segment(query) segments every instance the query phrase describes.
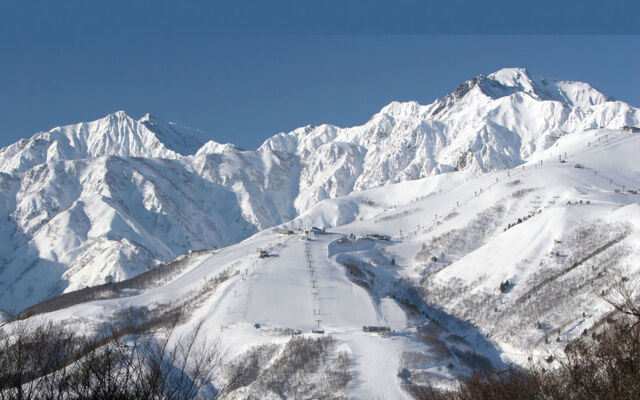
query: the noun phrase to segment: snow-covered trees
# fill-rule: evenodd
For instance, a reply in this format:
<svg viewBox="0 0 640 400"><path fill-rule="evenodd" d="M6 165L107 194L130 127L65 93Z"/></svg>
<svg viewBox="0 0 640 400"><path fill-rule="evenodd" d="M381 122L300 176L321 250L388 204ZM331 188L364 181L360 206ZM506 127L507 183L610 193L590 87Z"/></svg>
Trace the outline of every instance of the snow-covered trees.
<svg viewBox="0 0 640 400"><path fill-rule="evenodd" d="M483 371L461 380L456 389L449 391L439 391L428 385L406 384L407 390L417 399L446 400L495 400L538 399L542 400L605 399L637 399L640 392L640 311L640 287L618 274L606 300L614 307L615 318L605 318L594 331L592 335L583 336L569 343L561 354L549 355L541 364L532 364L526 368L512 367L503 371Z"/></svg>
<svg viewBox="0 0 640 400"><path fill-rule="evenodd" d="M332 360L329 352L335 341L329 336L324 336L316 339L301 337L292 338L282 348L272 344L255 347L233 360L226 369L226 385L221 392L221 398L235 398L234 393L244 393L243 398L266 398L274 394L281 398L312 399L320 398L333 399L346 398L345 390L352 377L350 371L350 360L347 353L338 352Z"/></svg>

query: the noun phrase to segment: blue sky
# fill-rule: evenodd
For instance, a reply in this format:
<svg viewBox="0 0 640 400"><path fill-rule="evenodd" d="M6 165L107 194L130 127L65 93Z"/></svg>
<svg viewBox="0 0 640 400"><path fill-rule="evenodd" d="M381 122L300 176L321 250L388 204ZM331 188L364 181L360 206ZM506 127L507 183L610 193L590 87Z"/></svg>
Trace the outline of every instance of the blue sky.
<svg viewBox="0 0 640 400"><path fill-rule="evenodd" d="M460 82L508 66L525 66L534 74L551 78L586 81L611 96L640 106L640 25L633 19L640 14L640 2L624 1L538 2L473 2L454 0L445 2L405 1L329 1L218 2L120 1L100 2L72 0L55 2L33 1L0 3L0 147L57 125L95 119L122 108L137 118L147 112L206 131L213 139L255 149L269 135L308 124L331 123L343 126L360 124L392 100L416 100L426 104L448 93Z"/></svg>

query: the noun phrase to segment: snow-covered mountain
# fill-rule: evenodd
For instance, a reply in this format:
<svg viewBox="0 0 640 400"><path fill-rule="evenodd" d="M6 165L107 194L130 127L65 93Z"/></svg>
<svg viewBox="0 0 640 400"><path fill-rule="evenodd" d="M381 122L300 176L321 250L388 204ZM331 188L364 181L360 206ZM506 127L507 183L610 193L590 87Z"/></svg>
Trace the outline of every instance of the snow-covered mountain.
<svg viewBox="0 0 640 400"><path fill-rule="evenodd" d="M516 167L488 172L456 171L359 191L322 201L275 229L266 229L240 242L215 251L194 252L138 277L114 284L69 293L39 304L19 315L34 326L52 321L76 332L97 332L112 324L123 329L144 326L155 336L164 336L171 316L181 316L174 337L185 337L198 329L201 340L219 341L224 358L208 387L222 399L289 398L411 399L410 387L450 387L457 377L485 367L503 368L508 363L527 365L529 360L555 367L554 359L571 340L595 334L602 324L615 324L618 317L602 296L617 278L640 283L640 144L640 135L621 130L593 129L564 135L550 148L534 153L527 162ZM381 334L365 331L362 326L389 327L392 331ZM328 227L325 232L305 234L311 225ZM10 322L3 327L8 333L16 325ZM259 257L258 249L268 252L270 257Z"/></svg>
<svg viewBox="0 0 640 400"><path fill-rule="evenodd" d="M245 151L233 145L205 141L203 133L147 115L137 121L121 111L92 122L53 128L0 150L0 242L3 250L0 262L0 309L16 311L59 293L105 282L129 278L191 250L208 249L234 244L259 231L302 215L320 202L368 189L455 171L479 173L511 168L533 159L568 134L581 135L585 130L640 125L640 110L607 97L585 83L552 81L534 78L524 69L509 68L465 82L444 98L425 106L414 102L389 104L362 126L343 128L329 125L309 126L268 138L257 150Z"/></svg>
<svg viewBox="0 0 640 400"><path fill-rule="evenodd" d="M11 174L23 173L38 165L53 162L95 158L105 156L160 158L176 158L181 154L193 154L204 142L203 138L192 134L198 131L159 121L148 114L137 122L122 110L95 121L58 127L46 132L41 132L28 139L23 139L7 147L0 150L0 171Z"/></svg>
<svg viewBox="0 0 640 400"><path fill-rule="evenodd" d="M296 201L298 213L321 200L372 187L419 178L449 171L464 170L483 172L519 165L538 151L548 148L560 137L568 133L603 127L614 128L637 124L640 117L638 109L621 102L611 100L587 84L578 82L561 82L532 78L525 69L509 68L485 76L479 76L460 85L449 95L428 105L421 105L415 102L390 103L361 127L343 128L327 125L301 128L289 133L281 133L267 140L259 150L270 149L299 155L304 167L301 173L300 193Z"/></svg>

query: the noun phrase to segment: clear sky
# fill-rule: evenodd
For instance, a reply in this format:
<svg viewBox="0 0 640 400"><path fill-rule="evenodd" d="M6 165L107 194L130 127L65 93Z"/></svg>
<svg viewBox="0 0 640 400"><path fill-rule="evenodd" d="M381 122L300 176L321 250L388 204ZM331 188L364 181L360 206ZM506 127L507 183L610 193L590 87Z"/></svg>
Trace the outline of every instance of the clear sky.
<svg viewBox="0 0 640 400"><path fill-rule="evenodd" d="M343 126L361 124L391 100L411 100L429 103L477 74L488 74L502 67L521 66L547 78L586 81L608 95L640 107L640 2L627 0L591 1L462 1L356 0L198 2L194 1L107 1L67 0L63 2L29 0L0 2L0 147L58 125L96 119L120 109L137 118L149 111L161 118L201 129L216 140L255 149L267 136L308 124L332 123Z"/></svg>

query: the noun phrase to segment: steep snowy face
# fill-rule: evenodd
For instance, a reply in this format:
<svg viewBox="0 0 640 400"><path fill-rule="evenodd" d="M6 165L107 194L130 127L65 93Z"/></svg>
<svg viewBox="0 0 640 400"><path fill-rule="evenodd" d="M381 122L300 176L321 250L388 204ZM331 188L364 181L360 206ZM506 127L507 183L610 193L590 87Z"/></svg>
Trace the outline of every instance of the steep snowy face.
<svg viewBox="0 0 640 400"><path fill-rule="evenodd" d="M235 204L239 205L240 213L235 217L249 222L259 229L263 229L280 223L285 220L293 218L297 215L292 203L298 194L298 188L299 176L301 168L298 157L290 153L282 152L266 149L255 151L242 151L225 145L223 151L205 152L201 150L197 155L188 160L191 170L204 179L226 188L235 195ZM217 151L220 146L214 146Z"/></svg>
<svg viewBox="0 0 640 400"><path fill-rule="evenodd" d="M171 122L166 122L148 113L147 112L138 122L155 134L156 138L167 148L172 150L182 155L191 155L196 153L206 142L205 133L197 129L187 127Z"/></svg>
<svg viewBox="0 0 640 400"><path fill-rule="evenodd" d="M4 217L0 225L0 236L3 251L0 257L0 307L9 310L19 309L62 292L104 283L106 279L122 280L132 277L191 250L206 249L233 244L256 232L256 226L244 219L235 194L228 188L198 176L182 161L169 159L128 158L110 156L91 159L45 163L32 168L19 180L4 174L0 175L0 185L5 189L0 196Z"/></svg>
<svg viewBox="0 0 640 400"><path fill-rule="evenodd" d="M191 136L180 133L178 129L172 130L170 125L153 123L148 116L137 122L122 110L95 121L58 127L46 132L39 133L29 139L25 139L0 150L0 172L19 173L24 172L37 165L49 162L73 160L113 155L124 157L136 156L137 157L179 158L179 152L186 149L186 142L192 141ZM174 151L171 146L177 146Z"/></svg>

